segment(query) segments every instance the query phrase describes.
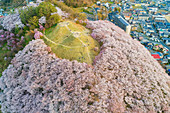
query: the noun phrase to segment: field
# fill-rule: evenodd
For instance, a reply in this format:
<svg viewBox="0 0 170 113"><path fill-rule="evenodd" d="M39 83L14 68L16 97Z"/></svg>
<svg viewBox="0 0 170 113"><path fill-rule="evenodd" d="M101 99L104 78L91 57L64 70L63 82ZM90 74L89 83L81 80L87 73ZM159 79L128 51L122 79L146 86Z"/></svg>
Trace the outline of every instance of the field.
<svg viewBox="0 0 170 113"><path fill-rule="evenodd" d="M76 60L80 62L84 62L90 64L92 64L95 57L99 53L100 47L99 43L90 36L90 31L84 27L78 24L74 23L70 21L66 21L60 23L56 26L46 30L45 33L44 39L46 44L51 47L52 51L56 54L57 57L62 58L68 59L72 61L72 60Z"/></svg>

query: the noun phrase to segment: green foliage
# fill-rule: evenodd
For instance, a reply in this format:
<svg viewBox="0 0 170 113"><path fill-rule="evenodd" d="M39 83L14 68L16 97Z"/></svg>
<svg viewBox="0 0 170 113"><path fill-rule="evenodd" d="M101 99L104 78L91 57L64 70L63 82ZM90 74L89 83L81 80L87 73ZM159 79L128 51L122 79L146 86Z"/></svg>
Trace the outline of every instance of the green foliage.
<svg viewBox="0 0 170 113"><path fill-rule="evenodd" d="M120 14L121 8L120 7L116 7L115 6L114 11L118 11Z"/></svg>
<svg viewBox="0 0 170 113"><path fill-rule="evenodd" d="M38 23L39 25L39 21L37 16L34 16L28 20L29 25L34 26L33 28L35 28L39 26Z"/></svg>
<svg viewBox="0 0 170 113"><path fill-rule="evenodd" d="M102 20L102 14L100 13L97 14L99 20Z"/></svg>
<svg viewBox="0 0 170 113"><path fill-rule="evenodd" d="M14 32L14 34L18 34L18 33L20 29L18 26L16 26Z"/></svg>
<svg viewBox="0 0 170 113"><path fill-rule="evenodd" d="M76 7L86 7L91 5L98 0L64 0L64 3L66 3L66 5Z"/></svg>
<svg viewBox="0 0 170 113"><path fill-rule="evenodd" d="M108 12L106 7L102 6L100 6L100 9L97 13L98 19L101 20L105 20L107 18Z"/></svg>
<svg viewBox="0 0 170 113"><path fill-rule="evenodd" d="M80 13L78 16L78 20L83 20L87 19L86 14L84 13Z"/></svg>
<svg viewBox="0 0 170 113"><path fill-rule="evenodd" d="M26 1L24 0L0 0L1 7L0 5L0 7L4 9L5 11L9 11L11 9L8 9L9 6L12 10L12 8L16 8L21 6L25 6L26 5Z"/></svg>
<svg viewBox="0 0 170 113"><path fill-rule="evenodd" d="M99 47L99 43L90 36L90 31L84 27L78 24L74 23L70 21L66 21L66 22L59 23L56 27L53 27L47 30L46 31L43 39L47 45L51 47L52 51L60 58L63 58L71 60L76 60L80 62L85 62L89 64L92 64L94 59L97 54L98 56L100 45ZM99 48L97 49L95 51L95 48Z"/></svg>
<svg viewBox="0 0 170 113"><path fill-rule="evenodd" d="M57 14L53 14L55 15L51 15L47 21L45 27L48 28L56 24L60 21L61 17Z"/></svg>
<svg viewBox="0 0 170 113"><path fill-rule="evenodd" d="M69 19L73 20L78 17L78 19L83 19L83 20L87 19L87 17L81 14L80 11L77 10L73 8L69 7L65 4L62 2L57 1L53 1L52 3L57 6L61 8L61 10L66 12L70 14L69 17Z"/></svg>
<svg viewBox="0 0 170 113"><path fill-rule="evenodd" d="M57 12L57 9L49 2L42 2L37 8L36 10L38 10L38 14L36 14L40 16L38 17L42 17L43 16L41 15L46 16L46 18L49 18L51 14L52 13ZM39 15L39 13L40 13L40 14Z"/></svg>
<svg viewBox="0 0 170 113"><path fill-rule="evenodd" d="M70 7L69 7L62 2L57 1L53 1L53 2L56 6L60 7L62 11L65 11L71 14L75 11Z"/></svg>
<svg viewBox="0 0 170 113"><path fill-rule="evenodd" d="M39 8L38 13L39 18L40 17L44 16L43 12L43 8Z"/></svg>
<svg viewBox="0 0 170 113"><path fill-rule="evenodd" d="M36 16L37 15L36 10L36 8L35 8L31 6L31 7L26 8L28 9L22 10L19 11L21 20L23 24L27 24L31 17Z"/></svg>
<svg viewBox="0 0 170 113"><path fill-rule="evenodd" d="M34 27L32 26L37 27L37 19L42 18L40 17L44 16L48 19L51 15L51 13L57 12L57 9L49 2L43 2L37 7L28 7L27 9L21 10L19 11L20 15L20 16L22 23L26 25L27 23L31 23L32 28ZM33 19L33 22L30 21ZM34 17L35 16L37 17Z"/></svg>
<svg viewBox="0 0 170 113"><path fill-rule="evenodd" d="M85 12L89 14L93 14L93 12L91 12L83 8L81 9L84 13Z"/></svg>

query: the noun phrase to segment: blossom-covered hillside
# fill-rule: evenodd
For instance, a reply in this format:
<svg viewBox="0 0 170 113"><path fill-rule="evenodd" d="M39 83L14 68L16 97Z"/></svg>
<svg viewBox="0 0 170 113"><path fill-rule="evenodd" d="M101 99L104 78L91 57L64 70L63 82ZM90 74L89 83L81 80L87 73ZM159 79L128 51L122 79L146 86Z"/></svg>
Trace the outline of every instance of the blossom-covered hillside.
<svg viewBox="0 0 170 113"><path fill-rule="evenodd" d="M45 44L43 40L39 39L32 41L21 51L16 55L7 69L3 73L3 75L0 79L0 87L2 91L0 100L2 105L1 109L5 113L9 112L30 113L55 113L62 112L81 113L85 112L94 113L106 113L104 112L112 113L125 112L129 113L136 112L149 112L153 113L160 112L164 112L169 113L170 88L170 79L163 68L159 64L139 42L134 40L121 29L108 21L100 21L90 22L90 21L86 23L88 28L92 29L92 37L94 38L103 44L99 55L95 59L93 67L84 63L80 63L76 61L71 61L64 59L56 58L55 54L49 53L47 45Z"/></svg>

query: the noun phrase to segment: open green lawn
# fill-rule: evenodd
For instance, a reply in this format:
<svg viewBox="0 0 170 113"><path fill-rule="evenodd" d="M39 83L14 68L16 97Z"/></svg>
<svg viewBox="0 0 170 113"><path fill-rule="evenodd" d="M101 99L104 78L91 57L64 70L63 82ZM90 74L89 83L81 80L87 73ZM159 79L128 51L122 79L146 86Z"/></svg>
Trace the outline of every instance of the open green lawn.
<svg viewBox="0 0 170 113"><path fill-rule="evenodd" d="M46 44L51 47L53 52L60 58L63 58L71 60L76 60L80 62L84 62L90 64L92 64L95 57L99 53L100 47L99 43L90 36L90 31L84 27L78 24L74 23L70 21L66 21L60 23L56 26L46 30L45 33L44 39ZM97 48L96 50L94 49Z"/></svg>

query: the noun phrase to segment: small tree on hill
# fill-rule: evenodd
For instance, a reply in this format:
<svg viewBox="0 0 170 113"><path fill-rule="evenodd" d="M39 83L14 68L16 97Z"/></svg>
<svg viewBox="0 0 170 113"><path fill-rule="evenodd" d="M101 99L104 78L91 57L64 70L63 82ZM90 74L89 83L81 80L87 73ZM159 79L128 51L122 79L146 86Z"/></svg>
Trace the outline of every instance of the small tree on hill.
<svg viewBox="0 0 170 113"><path fill-rule="evenodd" d="M56 24L60 21L61 17L57 14L53 14L55 15L51 15L47 21L45 25L46 28L48 28Z"/></svg>

